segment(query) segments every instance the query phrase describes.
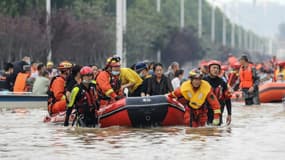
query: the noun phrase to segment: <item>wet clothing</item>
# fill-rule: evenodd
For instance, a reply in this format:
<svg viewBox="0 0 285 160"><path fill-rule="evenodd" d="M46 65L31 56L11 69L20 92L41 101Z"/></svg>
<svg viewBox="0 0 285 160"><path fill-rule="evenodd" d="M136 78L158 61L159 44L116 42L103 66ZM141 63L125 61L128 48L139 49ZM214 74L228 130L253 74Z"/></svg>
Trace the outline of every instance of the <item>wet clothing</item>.
<svg viewBox="0 0 285 160"><path fill-rule="evenodd" d="M190 125L190 127L196 127L205 126L208 118L207 115L208 109L206 105L206 102L208 102L213 110L214 112L214 119L219 119L221 111L220 110L220 106L219 102L213 92L209 83L203 80L202 79L201 84L199 88L195 90L193 88L190 80L188 80L183 83L180 88L177 89L169 94L168 96L172 98L177 98L179 102L186 106L186 110L185 115L186 123Z"/></svg>
<svg viewBox="0 0 285 160"><path fill-rule="evenodd" d="M166 94L173 91L173 88L171 82L169 78L163 75L162 76L160 82L158 82L155 75L153 76L152 76L148 82L147 89L147 94L152 95L161 95Z"/></svg>
<svg viewBox="0 0 285 160"><path fill-rule="evenodd" d="M121 85L125 85L126 84L131 83L135 84L133 86L129 88L130 96L140 96L141 87L143 80L141 78L136 72L129 68L122 68L121 67L120 72Z"/></svg>
<svg viewBox="0 0 285 160"><path fill-rule="evenodd" d="M218 100L220 104L221 108L220 125L222 122L222 116L224 109L225 105L227 109L227 114L230 115L232 114L232 109L231 98L230 100L231 95L229 91L228 92L228 88L227 84L224 79L223 79L219 77L210 77L209 75L204 78L205 82L206 81L211 85L212 89ZM214 118L214 113L212 109L208 105L208 124L211 124Z"/></svg>
<svg viewBox="0 0 285 160"><path fill-rule="evenodd" d="M240 81L240 89L242 90L243 96L245 100L245 104L247 105L260 104L259 97L259 87L258 89L259 83L260 81L256 70L253 65L249 64L247 67L243 66L242 65L239 71ZM248 92L249 88L250 88L253 87L254 89L254 91L252 93Z"/></svg>
<svg viewBox="0 0 285 160"><path fill-rule="evenodd" d="M96 88L98 95L98 97L100 101L100 105L106 105L117 99L119 99L123 96L123 92L121 90L121 81L119 77L120 76L114 76L109 73L110 72L104 71L100 71L102 72L99 72L96 78Z"/></svg>
<svg viewBox="0 0 285 160"><path fill-rule="evenodd" d="M96 112L98 108L98 105L96 91L96 85L93 83L88 84L88 88L81 83L72 89L70 101L67 106L66 117L64 125L67 126L69 121L69 116L71 115L72 109L76 109L76 120L78 125L82 127L95 127L97 123L97 119Z"/></svg>
<svg viewBox="0 0 285 160"><path fill-rule="evenodd" d="M58 112L62 112L66 110L66 104L65 87L65 78L61 76L55 76L51 81L48 92L48 110L50 114L50 115L60 113Z"/></svg>

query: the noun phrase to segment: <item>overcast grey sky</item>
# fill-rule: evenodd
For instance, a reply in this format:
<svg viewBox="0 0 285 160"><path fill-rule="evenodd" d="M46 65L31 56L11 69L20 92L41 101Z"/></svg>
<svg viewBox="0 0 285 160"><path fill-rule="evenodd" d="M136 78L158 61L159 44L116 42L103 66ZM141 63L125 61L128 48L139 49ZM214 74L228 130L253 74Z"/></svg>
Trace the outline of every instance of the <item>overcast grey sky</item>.
<svg viewBox="0 0 285 160"><path fill-rule="evenodd" d="M218 3L225 3L225 2L227 3L237 1L242 2L253 3L255 1L257 4L262 3L273 2L285 5L285 0L207 0L210 1L216 1Z"/></svg>
<svg viewBox="0 0 285 160"><path fill-rule="evenodd" d="M215 1L215 5L222 9L232 21L243 26L247 29L252 30L262 36L271 37L275 37L278 33L278 25L285 21L285 0L207 0L208 2L212 3Z"/></svg>

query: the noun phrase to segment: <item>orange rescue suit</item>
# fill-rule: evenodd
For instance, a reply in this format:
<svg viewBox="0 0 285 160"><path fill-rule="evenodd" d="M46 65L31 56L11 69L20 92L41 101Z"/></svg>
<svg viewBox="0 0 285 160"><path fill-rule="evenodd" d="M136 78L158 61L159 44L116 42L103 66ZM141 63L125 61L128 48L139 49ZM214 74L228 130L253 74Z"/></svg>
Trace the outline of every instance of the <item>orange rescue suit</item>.
<svg viewBox="0 0 285 160"><path fill-rule="evenodd" d="M66 110L66 104L65 87L65 78L61 76L57 76L59 77L55 77L55 78L51 83L49 91L50 92L53 94L52 96L50 101L53 101L48 107L49 112L53 114L58 114L56 113L62 112Z"/></svg>
<svg viewBox="0 0 285 160"><path fill-rule="evenodd" d="M102 105L106 105L108 104L118 96L120 96L122 95L122 91L120 89L121 85L120 83L119 76L115 77L116 76L112 77L110 73L106 71L101 71L96 78L96 86L98 93L98 94L100 101L100 106Z"/></svg>
<svg viewBox="0 0 285 160"><path fill-rule="evenodd" d="M252 66L250 63L245 69L243 66L242 66L239 71L240 81L240 88L248 88L252 87L254 82L253 81Z"/></svg>

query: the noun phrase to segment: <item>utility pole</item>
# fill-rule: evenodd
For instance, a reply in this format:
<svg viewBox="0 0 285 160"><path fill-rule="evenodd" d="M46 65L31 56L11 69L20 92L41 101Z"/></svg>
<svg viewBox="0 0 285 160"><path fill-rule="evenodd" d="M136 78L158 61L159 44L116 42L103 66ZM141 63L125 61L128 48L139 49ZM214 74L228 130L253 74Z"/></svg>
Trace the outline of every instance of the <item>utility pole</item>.
<svg viewBox="0 0 285 160"><path fill-rule="evenodd" d="M223 33L222 38L222 42L223 46L226 46L226 16L225 12L224 13L223 16L223 31L222 35ZM225 11L226 11L226 7L224 3L224 11Z"/></svg>
<svg viewBox="0 0 285 160"><path fill-rule="evenodd" d="M47 61L51 61L52 57L52 53L51 40L51 28L50 23L51 25L50 21L51 15L51 0L46 0L46 10L47 16L46 16L47 34L48 44L49 42L48 47L49 51L48 52Z"/></svg>
<svg viewBox="0 0 285 160"><path fill-rule="evenodd" d="M238 40L239 48L242 49L243 48L242 39L242 29L240 26L238 29Z"/></svg>
<svg viewBox="0 0 285 160"><path fill-rule="evenodd" d="M202 36L202 0L199 0L198 9L198 37L201 38Z"/></svg>
<svg viewBox="0 0 285 160"><path fill-rule="evenodd" d="M212 43L215 43L215 8L216 8L215 4L215 0L213 0L211 18L211 39Z"/></svg>
<svg viewBox="0 0 285 160"><path fill-rule="evenodd" d="M123 24L124 26L123 17L123 0L116 0L116 54L123 59L124 62L123 55Z"/></svg>
<svg viewBox="0 0 285 160"><path fill-rule="evenodd" d="M268 41L268 53L271 55L273 55L273 41L271 37Z"/></svg>
<svg viewBox="0 0 285 160"><path fill-rule="evenodd" d="M248 31L244 30L244 49L247 50L248 48L248 37L247 32Z"/></svg>
<svg viewBox="0 0 285 160"><path fill-rule="evenodd" d="M180 25L181 31L184 27L185 23L184 8L184 0L180 0Z"/></svg>
<svg viewBox="0 0 285 160"><path fill-rule="evenodd" d="M237 33L238 31L238 45L239 49L242 49L243 48L242 39L242 26L240 25L238 25L237 31L238 29ZM239 1L237 1L235 7L235 13L237 20L237 24L240 24L241 19L239 13L238 15Z"/></svg>
<svg viewBox="0 0 285 160"><path fill-rule="evenodd" d="M253 44L253 33L249 32L248 37L249 35L249 49L252 53L254 51Z"/></svg>
<svg viewBox="0 0 285 160"><path fill-rule="evenodd" d="M161 62L161 52L160 48L158 48L157 53L157 62ZM157 13L160 13L161 9L161 4L160 0L157 0Z"/></svg>
<svg viewBox="0 0 285 160"><path fill-rule="evenodd" d="M231 33L231 47L234 48L235 46L235 25L233 21L231 23L231 28L232 26L231 30L232 28Z"/></svg>
<svg viewBox="0 0 285 160"><path fill-rule="evenodd" d="M161 4L160 0L157 0L157 12L159 13L161 9Z"/></svg>
<svg viewBox="0 0 285 160"><path fill-rule="evenodd" d="M126 45L127 45L125 40L124 39L125 34L126 36L127 30L127 0L123 0L123 9L122 7L123 11L122 9L123 15L123 50L122 54L123 54L121 58L122 58L122 66L126 67L127 65L127 55L126 57L127 52Z"/></svg>

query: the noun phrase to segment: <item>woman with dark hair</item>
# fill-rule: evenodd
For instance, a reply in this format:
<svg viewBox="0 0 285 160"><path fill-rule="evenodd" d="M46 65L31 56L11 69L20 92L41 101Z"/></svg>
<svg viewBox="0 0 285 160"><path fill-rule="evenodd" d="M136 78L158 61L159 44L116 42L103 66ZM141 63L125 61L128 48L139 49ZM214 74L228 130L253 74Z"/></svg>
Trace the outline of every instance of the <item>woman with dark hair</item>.
<svg viewBox="0 0 285 160"><path fill-rule="evenodd" d="M162 95L170 92L174 90L173 89L170 79L163 74L163 67L161 63L156 63L154 66L154 76L152 76L148 82L147 93L148 97L150 95Z"/></svg>
<svg viewBox="0 0 285 160"><path fill-rule="evenodd" d="M66 95L69 101L70 95L70 94L73 88L78 84L80 84L81 81L80 70L82 67L81 65L74 65L71 70L71 74L68 78L66 84Z"/></svg>

